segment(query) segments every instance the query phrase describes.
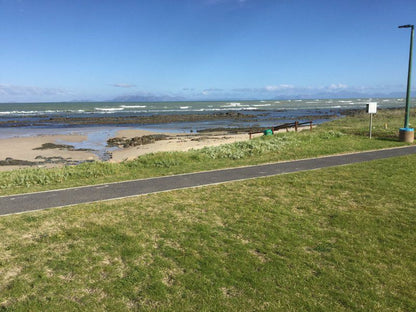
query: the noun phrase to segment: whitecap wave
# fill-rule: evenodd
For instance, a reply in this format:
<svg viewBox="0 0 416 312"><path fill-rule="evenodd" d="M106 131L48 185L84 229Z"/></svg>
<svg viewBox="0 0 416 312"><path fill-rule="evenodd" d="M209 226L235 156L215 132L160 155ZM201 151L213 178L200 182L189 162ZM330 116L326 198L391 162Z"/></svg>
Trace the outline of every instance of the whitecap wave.
<svg viewBox="0 0 416 312"><path fill-rule="evenodd" d="M0 114L5 115L30 115L39 114L43 114L46 112L40 111L6 111L4 112L0 112Z"/></svg>
<svg viewBox="0 0 416 312"><path fill-rule="evenodd" d="M117 107L115 108L95 108L95 110L99 111L108 112L121 111L125 109L122 107Z"/></svg>
<svg viewBox="0 0 416 312"><path fill-rule="evenodd" d="M268 107L272 105L269 103L265 103L267 104L258 104L252 105L255 107Z"/></svg>
<svg viewBox="0 0 416 312"><path fill-rule="evenodd" d="M220 106L223 108L227 108L236 109L244 107L248 107L250 105L245 105L238 102L228 102L230 103L225 103L227 104Z"/></svg>
<svg viewBox="0 0 416 312"><path fill-rule="evenodd" d="M133 108L145 108L148 106L144 105L122 105L119 107L124 108L128 108L126 109Z"/></svg>

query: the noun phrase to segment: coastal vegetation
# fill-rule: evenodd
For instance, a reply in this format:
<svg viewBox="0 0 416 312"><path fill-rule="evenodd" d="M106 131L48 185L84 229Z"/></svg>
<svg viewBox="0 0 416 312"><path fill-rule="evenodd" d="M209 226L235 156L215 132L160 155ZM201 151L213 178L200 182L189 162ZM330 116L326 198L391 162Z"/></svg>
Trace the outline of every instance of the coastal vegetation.
<svg viewBox="0 0 416 312"><path fill-rule="evenodd" d="M416 155L345 166L186 190L181 190L102 203L86 204L4 217L0 218L0 311L108 310L117 311L390 311L416 311L416 247L414 243L416 212L413 177L409 174L416 165Z"/></svg>
<svg viewBox="0 0 416 312"><path fill-rule="evenodd" d="M6 216L0 217L0 311L108 310L121 311L327 311L416 311L415 257L416 213L413 177L409 174L416 165L416 155L363 163L185 190L180 190L125 199ZM181 153L162 153L143 156L133 161L120 164L97 162L55 169L30 169L2 172L0 180L5 194L138 177L193 171L404 145L396 140L402 116L392 111L378 113L375 120L372 141L367 137L368 115L354 115L318 127L311 132L285 133L236 144Z"/></svg>
<svg viewBox="0 0 416 312"><path fill-rule="evenodd" d="M375 149L401 146L405 143L398 142L398 130L401 126L403 117L401 110L380 110L374 118L373 139L368 139L368 114L355 112L346 117L320 125L311 131L281 133L270 136L266 136L243 142L223 145L218 147L211 147L185 152L169 152L144 155L132 161L128 161L117 164L106 162L95 162L53 169L31 168L0 173L0 194L2 195L102 183L106 183L134 179L191 172L288 160Z"/></svg>

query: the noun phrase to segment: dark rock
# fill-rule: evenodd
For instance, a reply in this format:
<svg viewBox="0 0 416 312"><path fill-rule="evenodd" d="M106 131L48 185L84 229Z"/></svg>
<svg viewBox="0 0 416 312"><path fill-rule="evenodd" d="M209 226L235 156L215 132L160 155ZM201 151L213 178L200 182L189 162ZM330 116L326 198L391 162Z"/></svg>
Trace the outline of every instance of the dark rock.
<svg viewBox="0 0 416 312"><path fill-rule="evenodd" d="M32 149L34 150L38 150L53 149L74 149L74 146L70 145L59 144L51 143L45 143L40 147Z"/></svg>
<svg viewBox="0 0 416 312"><path fill-rule="evenodd" d="M124 148L137 146L141 145L150 144L160 140L164 140L168 138L169 138L169 136L161 134L157 134L159 135L148 135L139 137L127 138L123 137L119 137L111 138L107 140L107 146L110 147L120 147Z"/></svg>

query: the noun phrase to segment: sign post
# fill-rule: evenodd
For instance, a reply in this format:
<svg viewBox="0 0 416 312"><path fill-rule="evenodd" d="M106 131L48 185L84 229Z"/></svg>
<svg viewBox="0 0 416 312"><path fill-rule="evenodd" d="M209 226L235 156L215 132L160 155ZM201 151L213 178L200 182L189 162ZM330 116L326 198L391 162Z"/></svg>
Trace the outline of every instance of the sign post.
<svg viewBox="0 0 416 312"><path fill-rule="evenodd" d="M367 113L371 114L370 115L369 135L370 140L372 137L372 126L373 114L376 114L377 112L377 102L369 102L367 105Z"/></svg>

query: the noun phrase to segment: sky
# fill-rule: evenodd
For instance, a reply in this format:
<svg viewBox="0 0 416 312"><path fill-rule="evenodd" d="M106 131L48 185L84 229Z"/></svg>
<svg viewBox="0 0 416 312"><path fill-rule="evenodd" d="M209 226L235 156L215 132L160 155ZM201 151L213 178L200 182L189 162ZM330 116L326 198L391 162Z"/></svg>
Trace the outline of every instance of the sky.
<svg viewBox="0 0 416 312"><path fill-rule="evenodd" d="M0 0L0 102L37 102L90 100L105 101L124 96L158 97L168 99L203 100L238 99L264 99L301 97L310 98L363 95L368 96L393 94L406 91L410 38L410 29L398 29L399 25L416 23L416 1L410 0L232 0ZM415 88L416 84L412 82L412 93Z"/></svg>

